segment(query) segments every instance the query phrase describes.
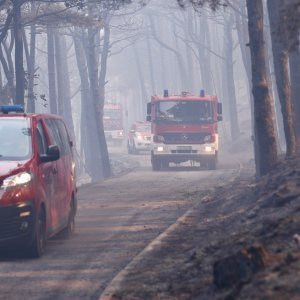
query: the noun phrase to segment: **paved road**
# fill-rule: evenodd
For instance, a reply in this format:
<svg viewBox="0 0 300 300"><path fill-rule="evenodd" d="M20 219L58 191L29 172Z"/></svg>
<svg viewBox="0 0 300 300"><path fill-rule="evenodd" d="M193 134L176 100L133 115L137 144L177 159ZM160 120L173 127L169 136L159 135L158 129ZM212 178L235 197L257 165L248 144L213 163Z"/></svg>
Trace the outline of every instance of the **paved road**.
<svg viewBox="0 0 300 300"><path fill-rule="evenodd" d="M165 171L155 172L151 170L149 157L146 153L130 157L120 151L112 155L120 160L138 162L140 166L130 173L97 184L89 185L80 188L78 194L78 209L76 234L69 240L56 238L49 241L46 254L40 259L28 259L13 253L0 255L0 299L64 299L97 299L117 274L124 268L152 241L172 224L194 204L189 196L201 190L205 190L226 182L236 175L237 164L224 159L217 171L202 170L185 167L181 168L171 168Z"/></svg>

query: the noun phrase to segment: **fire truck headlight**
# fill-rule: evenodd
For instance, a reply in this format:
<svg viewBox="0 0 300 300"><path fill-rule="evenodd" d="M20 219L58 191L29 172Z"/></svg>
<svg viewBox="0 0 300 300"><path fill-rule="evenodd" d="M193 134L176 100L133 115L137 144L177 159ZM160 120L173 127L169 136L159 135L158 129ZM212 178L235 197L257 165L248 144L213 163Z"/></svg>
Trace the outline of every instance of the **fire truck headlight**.
<svg viewBox="0 0 300 300"><path fill-rule="evenodd" d="M156 144L157 143L165 142L165 140L163 136L159 135L155 135L153 136L153 140Z"/></svg>
<svg viewBox="0 0 300 300"><path fill-rule="evenodd" d="M208 135L204 137L204 142L211 142L211 135Z"/></svg>
<svg viewBox="0 0 300 300"><path fill-rule="evenodd" d="M141 134L136 133L136 137L138 140L142 140L143 138Z"/></svg>
<svg viewBox="0 0 300 300"><path fill-rule="evenodd" d="M157 149L158 152L163 152L164 151L164 147L162 146L158 146Z"/></svg>
<svg viewBox="0 0 300 300"><path fill-rule="evenodd" d="M212 152L214 150L213 147L207 146L205 148L205 152Z"/></svg>
<svg viewBox="0 0 300 300"><path fill-rule="evenodd" d="M123 131L120 131L118 132L119 136L123 136Z"/></svg>

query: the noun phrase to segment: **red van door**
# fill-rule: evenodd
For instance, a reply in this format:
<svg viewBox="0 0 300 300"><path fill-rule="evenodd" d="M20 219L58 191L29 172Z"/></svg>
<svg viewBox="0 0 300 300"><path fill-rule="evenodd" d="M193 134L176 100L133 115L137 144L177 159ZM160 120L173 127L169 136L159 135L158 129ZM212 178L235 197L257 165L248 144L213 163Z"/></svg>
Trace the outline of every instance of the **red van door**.
<svg viewBox="0 0 300 300"><path fill-rule="evenodd" d="M46 205L47 235L51 235L52 232L58 227L59 223L59 219L56 208L55 201L57 194L56 190L57 182L56 161L38 163L36 179L39 182L36 184L37 192L37 197L40 197L40 201L43 199ZM35 131L36 145L38 155L45 155L47 151L49 145L47 141L46 135L41 121L38 121L36 127Z"/></svg>
<svg viewBox="0 0 300 300"><path fill-rule="evenodd" d="M60 229L67 224L69 210L66 204L68 200L68 189L67 178L71 176L68 174L68 170L65 162L67 154L65 149L64 142L61 137L57 123L58 119L46 119L45 122L49 131L50 136L53 144L58 146L60 151L60 158L54 162L56 170L55 193L55 209L58 219L58 225L59 229Z"/></svg>

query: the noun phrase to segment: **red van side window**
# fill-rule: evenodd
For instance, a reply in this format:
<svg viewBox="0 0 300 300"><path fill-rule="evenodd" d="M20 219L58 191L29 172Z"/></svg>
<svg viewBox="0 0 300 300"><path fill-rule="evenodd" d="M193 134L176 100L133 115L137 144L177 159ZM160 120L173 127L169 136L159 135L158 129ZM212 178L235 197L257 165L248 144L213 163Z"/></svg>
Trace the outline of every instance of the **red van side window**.
<svg viewBox="0 0 300 300"><path fill-rule="evenodd" d="M37 144L38 148L38 152L40 155L45 154L46 154L47 149L47 145L45 136L43 128L41 122L38 122L37 125L36 132Z"/></svg>

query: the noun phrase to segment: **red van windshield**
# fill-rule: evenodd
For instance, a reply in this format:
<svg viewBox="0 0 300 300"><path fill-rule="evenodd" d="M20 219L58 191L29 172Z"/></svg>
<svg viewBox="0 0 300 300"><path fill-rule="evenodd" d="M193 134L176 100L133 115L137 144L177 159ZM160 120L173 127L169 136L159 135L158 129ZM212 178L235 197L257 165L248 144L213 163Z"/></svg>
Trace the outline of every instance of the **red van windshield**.
<svg viewBox="0 0 300 300"><path fill-rule="evenodd" d="M0 118L0 140L1 138L0 147L0 160L11 160L16 161L29 159L32 155L32 149L31 136L30 123L28 119L20 119Z"/></svg>

